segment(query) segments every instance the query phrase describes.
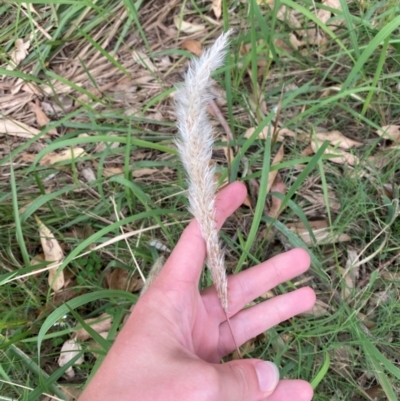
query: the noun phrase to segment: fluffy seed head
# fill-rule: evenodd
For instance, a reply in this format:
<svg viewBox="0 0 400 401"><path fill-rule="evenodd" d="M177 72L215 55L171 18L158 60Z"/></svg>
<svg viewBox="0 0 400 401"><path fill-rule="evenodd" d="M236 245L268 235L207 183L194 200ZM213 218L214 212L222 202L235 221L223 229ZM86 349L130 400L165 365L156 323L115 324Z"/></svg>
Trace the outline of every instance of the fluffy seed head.
<svg viewBox="0 0 400 401"><path fill-rule="evenodd" d="M199 59L193 61L185 77L185 81L176 94L176 112L178 123L179 136L177 143L179 154L188 177L188 189L189 209L199 223L202 235L206 243L207 253L206 263L211 272L213 281L223 308L227 311L228 304L226 275L224 263L224 255L219 240L215 216L215 197L217 188L214 178L215 169L211 160L214 141L212 127L207 114L207 106L212 97L209 92L213 82L211 78L212 72L223 65L224 58L228 41L229 31L218 38L212 47L206 50Z"/></svg>

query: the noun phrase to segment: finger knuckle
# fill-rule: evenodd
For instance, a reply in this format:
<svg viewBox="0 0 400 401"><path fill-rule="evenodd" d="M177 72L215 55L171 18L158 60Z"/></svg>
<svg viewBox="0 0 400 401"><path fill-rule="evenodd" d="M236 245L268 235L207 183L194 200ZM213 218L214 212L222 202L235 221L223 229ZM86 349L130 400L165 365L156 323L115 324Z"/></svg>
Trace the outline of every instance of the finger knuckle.
<svg viewBox="0 0 400 401"><path fill-rule="evenodd" d="M232 374L235 379L236 383L238 383L237 390L237 397L234 398L240 400L244 400L246 396L250 393L250 384L249 386L250 381L248 375L248 370L244 365L240 364L232 364L229 366Z"/></svg>

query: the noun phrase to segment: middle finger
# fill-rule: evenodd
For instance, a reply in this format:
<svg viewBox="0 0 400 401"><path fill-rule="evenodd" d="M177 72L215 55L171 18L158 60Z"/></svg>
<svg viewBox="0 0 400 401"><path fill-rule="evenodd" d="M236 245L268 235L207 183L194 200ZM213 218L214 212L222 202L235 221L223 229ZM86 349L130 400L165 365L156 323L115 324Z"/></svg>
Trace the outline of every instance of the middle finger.
<svg viewBox="0 0 400 401"><path fill-rule="evenodd" d="M242 309L246 305L269 290L280 284L289 280L305 272L308 268L310 264L310 259L308 253L302 249L298 248L287 252L280 254L261 264L237 274L228 277L228 296L229 300L228 309L228 316L233 316ZM202 300L210 316L217 319L221 323L226 320L225 313L221 307L220 302L213 285L202 291Z"/></svg>

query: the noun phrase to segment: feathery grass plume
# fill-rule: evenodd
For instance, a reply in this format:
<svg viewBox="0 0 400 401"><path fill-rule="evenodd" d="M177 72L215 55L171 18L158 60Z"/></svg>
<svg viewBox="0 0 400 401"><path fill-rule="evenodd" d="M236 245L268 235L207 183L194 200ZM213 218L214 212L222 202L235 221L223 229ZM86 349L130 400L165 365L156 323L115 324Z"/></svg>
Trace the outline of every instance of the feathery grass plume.
<svg viewBox="0 0 400 401"><path fill-rule="evenodd" d="M204 239L206 243L207 253L206 263L211 272L212 278L223 309L227 312L228 302L226 273L224 263L224 255L219 240L215 214L215 199L217 187L214 178L215 168L211 161L214 140L212 127L207 114L207 106L212 97L209 90L213 83L211 73L223 65L228 39L231 32L229 31L220 36L211 48L205 51L199 59L192 62L186 75L184 85L176 92L176 112L178 123L179 137L177 141L177 145L182 162L188 176L188 189L189 209L198 222Z"/></svg>

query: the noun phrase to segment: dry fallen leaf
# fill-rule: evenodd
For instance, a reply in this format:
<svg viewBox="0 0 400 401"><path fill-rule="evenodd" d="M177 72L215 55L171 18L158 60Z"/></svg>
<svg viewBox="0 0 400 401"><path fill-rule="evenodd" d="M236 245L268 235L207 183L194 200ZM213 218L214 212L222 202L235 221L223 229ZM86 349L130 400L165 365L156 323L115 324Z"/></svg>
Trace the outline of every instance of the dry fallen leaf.
<svg viewBox="0 0 400 401"><path fill-rule="evenodd" d="M100 354L104 352L104 351L101 345L95 341L90 341L88 344L88 351L91 352L96 359L98 358ZM100 332L99 334L102 338L107 339L108 335L109 337L109 332L107 331L105 332Z"/></svg>
<svg viewBox="0 0 400 401"><path fill-rule="evenodd" d="M29 105L31 109L35 114L37 123L39 127L42 127L47 125L50 121L50 120L44 112L41 107L40 103L38 101L34 102L31 102ZM53 135L57 135L57 131L55 128L51 128L53 129L49 130L48 134Z"/></svg>
<svg viewBox="0 0 400 401"><path fill-rule="evenodd" d="M60 356L58 360L58 365L61 367L68 363L72 359L82 351L82 346L73 339L68 339L63 345L60 352ZM73 370L72 366L67 369L65 373L70 379L74 378L75 374L74 370ZM74 363L76 365L82 364L84 361L83 353Z"/></svg>
<svg viewBox="0 0 400 401"><path fill-rule="evenodd" d="M321 29L317 28L311 28L306 31L306 35L310 44L315 44L320 45L325 44L327 40ZM327 24L327 23L331 18L333 16L331 11L325 10L319 7L316 12L316 16L323 24ZM331 8L341 10L340 0L325 0L321 3L324 5ZM335 23L333 25L332 29L335 30L338 26L343 25L344 19L335 19Z"/></svg>
<svg viewBox="0 0 400 401"><path fill-rule="evenodd" d="M87 167L83 169L82 168L81 173L82 175L86 181L90 183L91 182L96 180L96 176L92 168L91 167Z"/></svg>
<svg viewBox="0 0 400 401"><path fill-rule="evenodd" d="M55 262L54 264L61 262L64 256L63 251L59 243L55 238L51 231L43 224L39 218L35 215L36 221L39 227L39 233L42 246L46 261L51 262ZM64 271L58 271L57 266L51 268L51 264L50 266L48 280L49 286L56 292L60 290L64 285Z"/></svg>
<svg viewBox="0 0 400 401"><path fill-rule="evenodd" d="M61 151L60 153L52 152L47 153L40 161L39 164L45 166L49 166L55 164L59 162L68 161L73 159L75 160L80 157L85 156L86 154L83 148L77 147L73 147L75 148L71 148Z"/></svg>
<svg viewBox="0 0 400 401"><path fill-rule="evenodd" d="M342 9L341 5L340 0L323 0L323 4L328 7L340 10Z"/></svg>
<svg viewBox="0 0 400 401"><path fill-rule="evenodd" d="M389 153L383 151L379 152L378 152L373 156L368 157L368 161L374 166L378 169L384 167L393 160L393 156Z"/></svg>
<svg viewBox="0 0 400 401"><path fill-rule="evenodd" d="M76 102L79 104L86 104L92 101L93 97L88 94L85 93L76 98ZM92 88L88 90L93 96L99 98L97 99L101 99L103 96L102 88Z"/></svg>
<svg viewBox="0 0 400 401"><path fill-rule="evenodd" d="M330 147L328 147L324 152L324 154L332 156L328 159L334 163L353 166L358 163L359 159L356 156L349 153L341 149ZM310 145L313 151L315 152L319 149L317 148L319 147L314 140Z"/></svg>
<svg viewBox="0 0 400 401"><path fill-rule="evenodd" d="M40 131L21 122L11 119L0 119L0 133L6 134L10 135L29 139L40 133Z"/></svg>
<svg viewBox="0 0 400 401"><path fill-rule="evenodd" d="M205 25L201 24L196 24L185 21L180 18L180 16L174 16L173 20L175 25L177 28L179 30L186 33L193 33L200 32L205 30Z"/></svg>
<svg viewBox="0 0 400 401"><path fill-rule="evenodd" d="M30 261L30 265L33 266L38 265L42 265L45 261L45 257L44 253L42 253L35 255ZM42 274L44 272L37 272L39 273L34 273L33 276L38 276ZM41 268L37 269L40 270L41 270ZM43 267L45 266L40 266Z"/></svg>
<svg viewBox="0 0 400 401"><path fill-rule="evenodd" d="M326 37L325 36L322 31L318 28L310 28L304 31L305 38L304 41L308 44L313 45L317 45L322 47L327 41Z"/></svg>
<svg viewBox="0 0 400 401"><path fill-rule="evenodd" d="M202 45L200 41L195 40L187 39L189 40L185 40L181 45L181 48L189 51L193 54L199 57L201 56L202 52Z"/></svg>
<svg viewBox="0 0 400 401"><path fill-rule="evenodd" d="M38 84L32 83L34 82L30 82L22 85L21 90L24 92L32 94L38 96L36 97L41 97L42 95L37 85Z"/></svg>
<svg viewBox="0 0 400 401"><path fill-rule="evenodd" d="M326 304L320 300L317 299L312 309L308 311L301 313L300 316L313 316L317 317L329 314L329 305Z"/></svg>
<svg viewBox="0 0 400 401"><path fill-rule="evenodd" d="M347 250L347 258L346 265L344 269L340 267L338 268L344 279L344 284L342 288L341 295L342 299L347 299L350 297L352 288L355 288L355 280L357 279L359 271L358 272L358 267L354 267L354 261L357 259L358 253L357 251L349 247Z"/></svg>
<svg viewBox="0 0 400 401"><path fill-rule="evenodd" d="M272 218L278 218L279 214L284 210L282 209L281 211L282 200L276 196L272 196L271 199L271 207L268 212L268 216ZM286 186L281 177L279 173L275 179L271 187L271 192L276 192L285 195L286 191Z"/></svg>
<svg viewBox="0 0 400 401"><path fill-rule="evenodd" d="M259 134L257 138L258 139L264 139L266 138L268 134L268 130L267 127L264 127L262 131ZM244 135L245 138L250 138L256 129L253 127L251 127L247 129Z"/></svg>
<svg viewBox="0 0 400 401"><path fill-rule="evenodd" d="M158 169L148 168L143 168L141 169L133 170L132 175L135 178L139 178L145 176L152 175L160 171Z"/></svg>
<svg viewBox="0 0 400 401"><path fill-rule="evenodd" d="M315 153L311 145L308 145L307 147L302 150L301 154L302 156L306 156L306 157L311 155Z"/></svg>
<svg viewBox="0 0 400 401"><path fill-rule="evenodd" d="M400 142L400 126L398 125L387 125L380 128L380 129L376 131L378 135L387 139L389 139L396 142Z"/></svg>
<svg viewBox="0 0 400 401"><path fill-rule="evenodd" d="M108 331L111 327L112 321L112 316L106 313L102 313L99 317L87 319L83 321L88 325L95 331L99 333ZM77 341L81 341L79 342L85 341L91 337L91 336L83 327L75 332L73 338Z"/></svg>
<svg viewBox="0 0 400 401"><path fill-rule="evenodd" d="M139 63L140 64L146 69L152 72L156 72L157 70L153 63L150 59L146 54L139 51L133 51L132 55L135 62Z"/></svg>
<svg viewBox="0 0 400 401"><path fill-rule="evenodd" d="M21 162L27 163L31 163L35 160L36 156L37 155L26 153L28 152L22 152L19 154L18 161ZM20 214L22 213L21 211Z"/></svg>
<svg viewBox="0 0 400 401"><path fill-rule="evenodd" d="M37 124L41 127L45 126L46 125L50 122L50 120L43 111L38 101L33 102L29 103L29 105L32 111L35 113L36 117Z"/></svg>
<svg viewBox="0 0 400 401"><path fill-rule="evenodd" d="M315 220L309 222L310 227L314 235L316 241L315 243L310 233L303 223L299 222L287 224L287 226L291 231L295 233L303 240L306 245L327 244L337 242L343 242L350 241L350 237L346 234L335 235L334 233L331 233L327 220Z"/></svg>
<svg viewBox="0 0 400 401"><path fill-rule="evenodd" d="M104 167L102 171L102 175L105 177L110 177L116 175L122 175L124 174L124 170L123 167ZM97 163L95 163L94 162L95 168Z"/></svg>
<svg viewBox="0 0 400 401"><path fill-rule="evenodd" d="M281 128L283 129L278 129L278 132L276 140L279 142L283 142L284 138L287 137L296 137L296 133L295 132L291 130L286 128ZM267 135L273 130L267 127L264 127L257 138L258 139L265 139L269 136ZM253 133L254 133L255 129L256 128L252 127L248 129L247 129L244 135L245 138L250 138ZM271 136L273 137L276 135L274 134Z"/></svg>
<svg viewBox="0 0 400 401"><path fill-rule="evenodd" d="M358 312L357 315L358 319L369 329L372 329L376 327L376 323L368 318L366 315L360 312Z"/></svg>
<svg viewBox="0 0 400 401"><path fill-rule="evenodd" d="M27 10L28 10L33 13L34 13L38 16L40 17L40 14L36 11L31 3L21 3L21 6Z"/></svg>
<svg viewBox="0 0 400 401"><path fill-rule="evenodd" d="M133 292L141 290L144 284L142 279L141 279L140 275L136 274L132 275L128 270L121 268L115 268L110 275L106 275L106 279L109 287L111 289L123 290L129 292Z"/></svg>
<svg viewBox="0 0 400 401"><path fill-rule="evenodd" d="M280 163L282 161L284 154L284 145L282 144L278 150L271 164L271 167L275 165ZM267 190L267 194L269 193L276 177L278 173L278 170L274 170L269 173L268 179Z"/></svg>
<svg viewBox="0 0 400 401"><path fill-rule="evenodd" d="M294 50L298 50L307 43L303 42L305 41L300 40L292 33L290 33L289 36L290 47L283 39L279 38L275 38L274 40L274 44L278 47L290 54L291 53L292 53L294 48Z"/></svg>
<svg viewBox="0 0 400 401"><path fill-rule="evenodd" d="M295 15L295 12L291 9L287 8L284 4L278 11L277 16L278 19L283 22L287 23L290 28L301 28L301 24Z"/></svg>
<svg viewBox="0 0 400 401"><path fill-rule="evenodd" d="M85 225L81 227L76 226L71 229L71 231L67 232L64 233L64 237L67 238L73 238L83 240L85 240L90 237L94 234L94 229L89 225ZM86 250L92 250L94 249L96 245L94 243L90 243L85 249Z"/></svg>
<svg viewBox="0 0 400 401"><path fill-rule="evenodd" d="M31 266L41 264L45 261L45 257L44 253L41 253L36 255L30 260L30 264Z"/></svg>
<svg viewBox="0 0 400 401"><path fill-rule="evenodd" d="M309 189L305 189L301 192L300 196L308 200L312 206L313 210L316 210L320 208L324 209L328 206L326 203L325 196L323 192L316 191L314 187ZM330 210L336 212L340 211L340 203L334 191L328 188L328 201Z"/></svg>
<svg viewBox="0 0 400 401"><path fill-rule="evenodd" d="M246 206L251 209L252 208L252 204L250 195L248 193L247 195L244 201L243 200L243 205Z"/></svg>
<svg viewBox="0 0 400 401"><path fill-rule="evenodd" d="M244 355L248 354L254 351L255 350L256 338L252 338L244 343L241 347L240 345L240 349ZM241 359L243 358L239 355L237 350L233 352L232 356L232 360L236 360Z"/></svg>
<svg viewBox="0 0 400 401"><path fill-rule="evenodd" d="M28 55L28 50L30 46L30 40L29 40L25 42L21 39L17 39L15 43L15 49L11 52L10 56L10 60L9 65L5 68L8 70L14 70Z"/></svg>
<svg viewBox="0 0 400 401"><path fill-rule="evenodd" d="M54 293L51 305L57 307L82 294L85 292L84 289L78 289L74 287L68 287ZM67 277L66 282L68 282L69 281Z"/></svg>
<svg viewBox="0 0 400 401"><path fill-rule="evenodd" d="M212 9L217 19L219 19L221 17L222 11L221 7L222 5L222 0L212 0Z"/></svg>
<svg viewBox="0 0 400 401"><path fill-rule="evenodd" d="M371 400L382 400L386 399L387 394L380 384L373 386L365 390L365 393L369 396Z"/></svg>
<svg viewBox="0 0 400 401"><path fill-rule="evenodd" d="M350 139L343 135L340 131L334 130L335 131L325 132L318 132L317 131L316 136L321 143L324 141L328 141L333 145L338 146L341 148L346 149L363 146L363 143Z"/></svg>
<svg viewBox="0 0 400 401"><path fill-rule="evenodd" d="M323 9L318 9L316 13L317 18L323 23L326 24L327 22L331 17L331 12Z"/></svg>
<svg viewBox="0 0 400 401"><path fill-rule="evenodd" d="M107 148L114 149L118 148L120 145L120 143L111 140L110 142L99 142L96 146L94 152L95 153L100 153L104 152ZM112 132L108 134L108 136L113 137L118 136L118 134Z"/></svg>

